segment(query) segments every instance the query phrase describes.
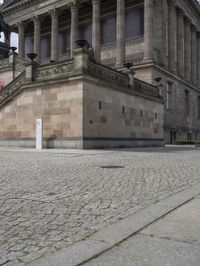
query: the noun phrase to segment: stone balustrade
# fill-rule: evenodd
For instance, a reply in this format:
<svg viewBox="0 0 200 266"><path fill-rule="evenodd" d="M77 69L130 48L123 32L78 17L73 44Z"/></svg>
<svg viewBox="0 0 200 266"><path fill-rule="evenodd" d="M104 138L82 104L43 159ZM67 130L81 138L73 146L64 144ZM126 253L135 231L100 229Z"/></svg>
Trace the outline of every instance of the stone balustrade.
<svg viewBox="0 0 200 266"><path fill-rule="evenodd" d="M0 93L0 107L6 103L19 93L23 86L24 85L33 85L38 82L47 82L49 81L54 82L59 79L68 79L77 76L81 76L85 75L94 78L102 80L109 83L113 86L119 86L124 89L129 90L136 93L141 95L155 98L160 99L159 92L158 88L133 78L130 70L127 71L127 73L123 73L116 70L100 64L96 62L91 53L87 48L82 48L74 50L74 58L70 60L66 60L58 62L50 63L44 65L40 65L36 62L32 62L26 63L25 67L26 69L16 78L3 89Z"/></svg>
<svg viewBox="0 0 200 266"><path fill-rule="evenodd" d="M73 61L64 60L66 61L62 61L54 63L50 63L45 65L39 66L37 67L36 65L34 72L34 81L48 80L57 78L64 77L72 75L73 69Z"/></svg>
<svg viewBox="0 0 200 266"><path fill-rule="evenodd" d="M0 108L5 104L8 102L19 93L22 88L23 83L24 85L25 79L25 71L24 71L16 78L10 83L2 90L0 92Z"/></svg>

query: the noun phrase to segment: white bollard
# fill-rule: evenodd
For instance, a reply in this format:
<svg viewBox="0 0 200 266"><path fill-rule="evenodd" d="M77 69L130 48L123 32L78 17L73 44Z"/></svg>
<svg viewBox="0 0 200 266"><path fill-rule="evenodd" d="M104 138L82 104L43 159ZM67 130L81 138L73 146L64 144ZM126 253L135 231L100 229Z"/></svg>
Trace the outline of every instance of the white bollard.
<svg viewBox="0 0 200 266"><path fill-rule="evenodd" d="M41 118L37 118L39 119L36 119L36 149L40 149L40 151L43 147L43 122Z"/></svg>

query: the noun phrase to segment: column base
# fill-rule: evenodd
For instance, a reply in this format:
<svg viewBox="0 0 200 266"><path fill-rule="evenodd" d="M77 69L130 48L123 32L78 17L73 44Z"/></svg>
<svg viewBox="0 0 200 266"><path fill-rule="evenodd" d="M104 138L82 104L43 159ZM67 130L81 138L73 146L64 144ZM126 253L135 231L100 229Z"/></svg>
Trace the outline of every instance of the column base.
<svg viewBox="0 0 200 266"><path fill-rule="evenodd" d="M123 64L121 63L117 63L116 62L115 67L117 70L124 69L124 62Z"/></svg>

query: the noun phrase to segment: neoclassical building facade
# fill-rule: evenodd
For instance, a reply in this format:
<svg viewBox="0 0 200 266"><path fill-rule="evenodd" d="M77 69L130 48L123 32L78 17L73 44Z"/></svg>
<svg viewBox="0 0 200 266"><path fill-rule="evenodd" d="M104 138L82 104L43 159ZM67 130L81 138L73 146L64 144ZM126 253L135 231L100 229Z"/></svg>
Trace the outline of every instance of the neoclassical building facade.
<svg viewBox="0 0 200 266"><path fill-rule="evenodd" d="M165 142L170 144L175 140L200 140L200 6L196 0L83 0L76 1L68 0L55 1L51 0L6 0L0 8L6 21L11 27L12 31L18 33L19 39L18 60L25 60L27 54L33 52L37 54L37 61L40 66L72 59L77 48L75 41L79 39L87 40L92 46L96 63L105 65L118 71L119 75L125 71L124 63L132 63L131 69L134 73L134 78L152 86L157 86L164 101L164 122L163 126ZM20 72L20 66L16 71Z"/></svg>

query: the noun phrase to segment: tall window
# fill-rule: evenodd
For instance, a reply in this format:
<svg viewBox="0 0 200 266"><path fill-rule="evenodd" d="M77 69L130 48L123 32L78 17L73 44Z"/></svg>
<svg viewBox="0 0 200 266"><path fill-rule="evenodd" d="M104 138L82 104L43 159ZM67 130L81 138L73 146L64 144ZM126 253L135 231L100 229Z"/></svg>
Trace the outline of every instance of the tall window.
<svg viewBox="0 0 200 266"><path fill-rule="evenodd" d="M198 96L198 104L197 102L198 106L198 119L200 119L200 96Z"/></svg>
<svg viewBox="0 0 200 266"><path fill-rule="evenodd" d="M32 37L26 37L25 42L25 54L29 53L33 53L34 48L33 39Z"/></svg>
<svg viewBox="0 0 200 266"><path fill-rule="evenodd" d="M90 23L86 23L88 24L81 25L79 31L80 29L80 39L87 40L91 45L92 43L92 24Z"/></svg>
<svg viewBox="0 0 200 266"><path fill-rule="evenodd" d="M171 82L167 82L167 91L166 102L166 106L167 110L173 110L173 91L172 84Z"/></svg>
<svg viewBox="0 0 200 266"><path fill-rule="evenodd" d="M65 31L59 32L58 38L59 38L58 46L59 48L59 55L62 55L67 53L69 51L67 51L70 47L70 31L68 30L69 31Z"/></svg>
<svg viewBox="0 0 200 266"><path fill-rule="evenodd" d="M49 34L48 36L42 37L41 42L41 59L47 59L51 57L51 37Z"/></svg>
<svg viewBox="0 0 200 266"><path fill-rule="evenodd" d="M189 115L189 107L190 109L189 100L189 91L187 90L185 90L185 115Z"/></svg>
<svg viewBox="0 0 200 266"><path fill-rule="evenodd" d="M144 33L144 8L137 8L139 9L132 10L128 10L126 14L126 39L131 38L139 36L142 36Z"/></svg>
<svg viewBox="0 0 200 266"><path fill-rule="evenodd" d="M101 22L101 42L102 44L106 44L116 42L116 17L114 16L110 16L108 17L104 17Z"/></svg>

